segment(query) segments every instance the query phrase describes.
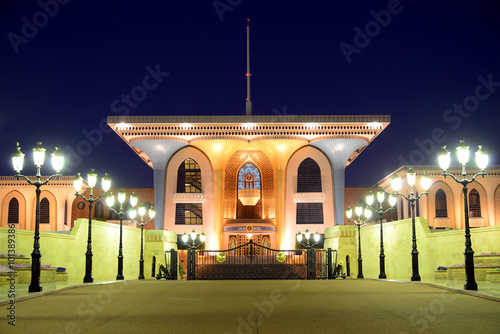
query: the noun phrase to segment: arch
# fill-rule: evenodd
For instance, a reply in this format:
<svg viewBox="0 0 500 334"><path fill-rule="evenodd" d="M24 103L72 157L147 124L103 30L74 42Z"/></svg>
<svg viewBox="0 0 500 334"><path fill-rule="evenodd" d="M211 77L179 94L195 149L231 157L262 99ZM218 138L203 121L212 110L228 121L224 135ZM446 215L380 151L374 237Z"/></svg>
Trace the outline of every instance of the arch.
<svg viewBox="0 0 500 334"><path fill-rule="evenodd" d="M39 227L40 231L57 231L57 202L55 197L51 192L47 190L43 190L40 195L40 223ZM34 199L33 206L32 230L36 229L35 228L36 220L36 196ZM42 222L42 200L44 203L43 209L49 211L44 211L45 215Z"/></svg>
<svg viewBox="0 0 500 334"><path fill-rule="evenodd" d="M105 216L104 215L104 208L103 204L99 201L97 203L96 201L95 208L94 217L97 219L101 218L102 220Z"/></svg>
<svg viewBox="0 0 500 334"><path fill-rule="evenodd" d="M482 217L481 212L481 201L480 196L478 192L474 187L469 193L468 196L469 216L469 217L473 218L477 218Z"/></svg>
<svg viewBox="0 0 500 334"><path fill-rule="evenodd" d="M284 233L280 233L280 238L281 248L294 247L295 234L297 233L299 227L296 225L297 221L297 208L298 204L312 204L321 205L323 212L323 225L315 225L313 228L321 233L328 227L344 223L335 221L334 206L335 199L333 193L333 169L327 156L320 150L313 146L303 146L295 151L288 160L285 171L285 209L283 222L281 228L284 228ZM298 193L298 186L299 166L308 158L312 159L319 167L320 171L321 187L322 192ZM304 230L307 226L302 225L300 228Z"/></svg>
<svg viewBox="0 0 500 334"><path fill-rule="evenodd" d="M14 197L9 201L8 208L8 224L18 224L19 222L19 201Z"/></svg>
<svg viewBox="0 0 500 334"><path fill-rule="evenodd" d="M298 168L297 175L297 192L322 192L321 175L321 170L318 164L315 160L310 157L306 157L300 164Z"/></svg>
<svg viewBox="0 0 500 334"><path fill-rule="evenodd" d="M447 218L448 216L447 204L446 197L446 193L440 188L436 191L435 198L435 217L440 218Z"/></svg>
<svg viewBox="0 0 500 334"><path fill-rule="evenodd" d="M1 227L8 227L9 217L9 206L12 199L16 199L18 202L18 224L15 228L26 229L26 200L24 196L17 190L10 191L4 198L2 206Z"/></svg>
<svg viewBox="0 0 500 334"><path fill-rule="evenodd" d="M202 193L202 187L201 170L199 164L195 160L191 158L187 158L180 164L178 168L177 179L177 193Z"/></svg>
<svg viewBox="0 0 500 334"><path fill-rule="evenodd" d="M474 227L489 226L489 222L487 198L487 194L484 188L480 182L476 180L476 182L470 184L468 188L467 200L469 208L469 223L470 227ZM461 197L462 203L461 207L463 212L464 208L463 203L463 192ZM462 214L462 219L464 219L463 216Z"/></svg>
<svg viewBox="0 0 500 334"><path fill-rule="evenodd" d="M199 149L193 146L188 146L180 149L172 156L165 170L165 182L166 180L164 203L164 220L162 224L164 228L174 231L178 234L182 234L186 226L180 225L175 225L177 204L197 204L200 208L203 214L203 228L206 234L206 247L215 248L219 247L219 233L214 226L214 187L215 181L213 175L213 167L208 157ZM201 178L201 192L195 193L185 193L179 194L177 191L179 167L187 159L192 159L199 166ZM196 232L202 233L201 229Z"/></svg>
<svg viewBox="0 0 500 334"><path fill-rule="evenodd" d="M225 170L224 193L224 210L223 214L225 219L235 219L237 212L237 199L235 195L237 191L237 175L242 166L247 162L251 162L259 169L261 177L262 218L267 219L275 219L275 215L274 170L270 160L261 150L237 150L229 159Z"/></svg>
<svg viewBox="0 0 500 334"><path fill-rule="evenodd" d="M460 218L455 220L455 201L451 187L444 180L440 180L432 184L428 191L429 192L427 201L428 205L427 216L428 225L432 226L435 228L442 228L446 227L453 228L461 228ZM447 217L441 217L436 214L439 213L440 215L444 214L443 205L446 209ZM449 182L453 182L451 179ZM444 199L447 202L443 202Z"/></svg>

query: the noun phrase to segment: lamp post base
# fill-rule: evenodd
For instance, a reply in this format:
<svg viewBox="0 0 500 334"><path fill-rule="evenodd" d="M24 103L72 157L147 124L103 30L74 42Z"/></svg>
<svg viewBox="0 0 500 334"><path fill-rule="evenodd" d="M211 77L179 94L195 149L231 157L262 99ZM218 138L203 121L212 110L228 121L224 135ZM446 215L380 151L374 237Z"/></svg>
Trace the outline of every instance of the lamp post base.
<svg viewBox="0 0 500 334"><path fill-rule="evenodd" d="M466 282L464 285L464 289L467 290L473 290L477 291L478 289L477 283L475 282Z"/></svg>
<svg viewBox="0 0 500 334"><path fill-rule="evenodd" d="M387 278L385 273L381 273L380 275L379 273L379 279L386 279Z"/></svg>
<svg viewBox="0 0 500 334"><path fill-rule="evenodd" d="M412 276L411 279L411 281L421 281L421 277L419 276Z"/></svg>
<svg viewBox="0 0 500 334"><path fill-rule="evenodd" d="M90 277L85 276L83 280L84 283L91 283L95 280L92 279L94 278L90 276Z"/></svg>
<svg viewBox="0 0 500 334"><path fill-rule="evenodd" d="M117 275L116 278L116 280L124 280L124 276L122 275Z"/></svg>

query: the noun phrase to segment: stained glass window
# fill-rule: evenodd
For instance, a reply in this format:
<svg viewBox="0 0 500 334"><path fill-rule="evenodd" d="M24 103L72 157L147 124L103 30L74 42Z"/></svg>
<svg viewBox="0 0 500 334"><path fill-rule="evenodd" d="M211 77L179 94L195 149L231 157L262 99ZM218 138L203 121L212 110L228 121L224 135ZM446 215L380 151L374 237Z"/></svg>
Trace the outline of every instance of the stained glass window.
<svg viewBox="0 0 500 334"><path fill-rule="evenodd" d="M240 170L238 174L238 190L243 189L261 189L261 184L260 173L257 167L251 163L246 163Z"/></svg>

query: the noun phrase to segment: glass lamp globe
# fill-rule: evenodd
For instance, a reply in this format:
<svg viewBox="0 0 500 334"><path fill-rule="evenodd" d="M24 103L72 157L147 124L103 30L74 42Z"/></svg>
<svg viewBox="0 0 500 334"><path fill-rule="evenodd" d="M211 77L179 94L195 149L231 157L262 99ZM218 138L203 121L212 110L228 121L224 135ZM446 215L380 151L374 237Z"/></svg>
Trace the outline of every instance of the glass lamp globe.
<svg viewBox="0 0 500 334"><path fill-rule="evenodd" d="M463 165L467 164L467 163L469 159L469 147L467 146L465 146L465 142L464 140L460 140L460 146L457 147L457 154L459 162Z"/></svg>
<svg viewBox="0 0 500 334"><path fill-rule="evenodd" d="M395 205L397 201L397 198L393 191L389 197L389 203L391 207L395 207L393 206Z"/></svg>
<svg viewBox="0 0 500 334"><path fill-rule="evenodd" d="M307 228L306 230L305 233L305 237L308 241L310 237L310 232Z"/></svg>
<svg viewBox="0 0 500 334"><path fill-rule="evenodd" d="M131 210L129 213L130 218L133 220L135 219L137 212L136 214L136 210Z"/></svg>
<svg viewBox="0 0 500 334"><path fill-rule="evenodd" d="M83 184L83 178L82 178L80 173L77 173L77 176L75 176L74 181L74 188L78 193L81 189Z"/></svg>
<svg viewBox="0 0 500 334"><path fill-rule="evenodd" d="M446 150L446 146L442 146L442 147L439 153L438 154L438 161L440 168L444 170L445 171L449 168L450 164L450 152Z"/></svg>
<svg viewBox="0 0 500 334"><path fill-rule="evenodd" d="M12 154L12 158L13 168L17 173L21 173L20 172L23 168L24 157L24 153L21 152L21 147L20 147L18 142L16 142L16 151Z"/></svg>
<svg viewBox="0 0 500 334"><path fill-rule="evenodd" d="M185 243L187 243L188 239L188 236L185 231L184 234L182 236L182 241Z"/></svg>
<svg viewBox="0 0 500 334"><path fill-rule="evenodd" d="M483 150L482 149L482 145L478 145L479 148L477 152L475 152L476 165L480 168L481 171L484 171L488 164L488 153Z"/></svg>
<svg viewBox="0 0 500 334"><path fill-rule="evenodd" d="M350 206L348 206L346 210L346 215L348 219L351 219L352 215L352 210Z"/></svg>
<svg viewBox="0 0 500 334"><path fill-rule="evenodd" d="M144 216L146 212L146 208L144 206L141 206L138 208L138 212L141 217L143 217Z"/></svg>
<svg viewBox="0 0 500 334"><path fill-rule="evenodd" d="M397 174L395 173L392 178L391 181L391 185L393 189L397 192L401 189L402 183L401 177Z"/></svg>
<svg viewBox="0 0 500 334"><path fill-rule="evenodd" d="M114 203L115 198L114 197L114 196L111 191L106 197L106 205L107 203L108 207L112 207Z"/></svg>
<svg viewBox="0 0 500 334"><path fill-rule="evenodd" d="M385 198L385 192L382 190L381 190L377 192L377 199L380 204L382 204L384 202Z"/></svg>
<svg viewBox="0 0 500 334"><path fill-rule="evenodd" d="M118 201L121 205L122 204L125 202L126 198L126 194L122 188L118 193Z"/></svg>
<svg viewBox="0 0 500 334"><path fill-rule="evenodd" d="M33 154L34 162L37 167L41 167L43 165L45 156L45 148L42 147L42 142L38 142L36 147L34 148L33 149Z"/></svg>
<svg viewBox="0 0 500 334"><path fill-rule="evenodd" d="M132 207L135 207L136 206L138 201L138 197L135 193L134 191L130 198L130 203Z"/></svg>
<svg viewBox="0 0 500 334"><path fill-rule="evenodd" d="M194 229L193 229L190 235L192 240L194 241L196 238L196 233Z"/></svg>
<svg viewBox="0 0 500 334"><path fill-rule="evenodd" d="M94 169L91 169L90 173L87 174L88 180L87 178L88 184L91 188L95 187L97 180L97 175L94 171Z"/></svg>
<svg viewBox="0 0 500 334"><path fill-rule="evenodd" d="M301 235L300 231L296 234L296 238L299 243L302 241L302 233Z"/></svg>
<svg viewBox="0 0 500 334"><path fill-rule="evenodd" d="M416 174L411 167L408 171L407 176L407 181L410 186L414 186L416 181Z"/></svg>
<svg viewBox="0 0 500 334"><path fill-rule="evenodd" d="M203 244L204 241L205 243L206 237L204 233L203 231L200 236L200 240Z"/></svg>
<svg viewBox="0 0 500 334"><path fill-rule="evenodd" d="M318 231L314 234L314 240L316 243L319 242L320 238L320 235Z"/></svg>
<svg viewBox="0 0 500 334"><path fill-rule="evenodd" d="M428 191L431 185L432 180L428 177L427 172L424 172L424 174L421 178L421 184L422 188L426 191Z"/></svg>
<svg viewBox="0 0 500 334"><path fill-rule="evenodd" d="M54 148L56 149L54 153L52 153L52 166L56 173L59 173L62 169L64 165L64 155L59 149L59 147Z"/></svg>
<svg viewBox="0 0 500 334"><path fill-rule="evenodd" d="M154 219L155 215L155 211L154 206L152 206L149 211L149 217L152 219Z"/></svg>
<svg viewBox="0 0 500 334"><path fill-rule="evenodd" d="M364 212L365 217L369 220L371 218L372 212L369 208L366 208Z"/></svg>
<svg viewBox="0 0 500 334"><path fill-rule="evenodd" d="M105 173L105 175L102 179L102 187L104 191L105 192L106 192L110 189L111 185L111 179L108 174L109 173Z"/></svg>
<svg viewBox="0 0 500 334"><path fill-rule="evenodd" d="M355 207L355 212L358 217L360 217L362 215L363 211L363 210L362 206L359 205Z"/></svg>
<svg viewBox="0 0 500 334"><path fill-rule="evenodd" d="M369 206L373 206L372 205L374 201L374 196L372 192L370 191L366 197L366 201Z"/></svg>

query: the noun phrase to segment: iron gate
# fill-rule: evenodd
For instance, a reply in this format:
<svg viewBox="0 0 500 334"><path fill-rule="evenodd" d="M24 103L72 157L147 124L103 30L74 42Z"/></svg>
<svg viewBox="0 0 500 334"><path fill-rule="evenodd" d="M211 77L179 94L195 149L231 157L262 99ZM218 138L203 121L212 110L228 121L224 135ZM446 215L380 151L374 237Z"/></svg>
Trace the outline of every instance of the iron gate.
<svg viewBox="0 0 500 334"><path fill-rule="evenodd" d="M157 275L157 279L166 278L164 279L171 280L177 280L178 262L177 264L178 258L178 252L174 249L169 250L171 251L165 251L165 269L162 273L159 269L159 274Z"/></svg>
<svg viewBox="0 0 500 334"><path fill-rule="evenodd" d="M307 249L295 250L279 250L255 244L251 239L248 243L226 250L202 250L188 249L187 277L191 280L225 280L248 279L323 279L332 278L333 270L332 253L336 251L326 250Z"/></svg>

